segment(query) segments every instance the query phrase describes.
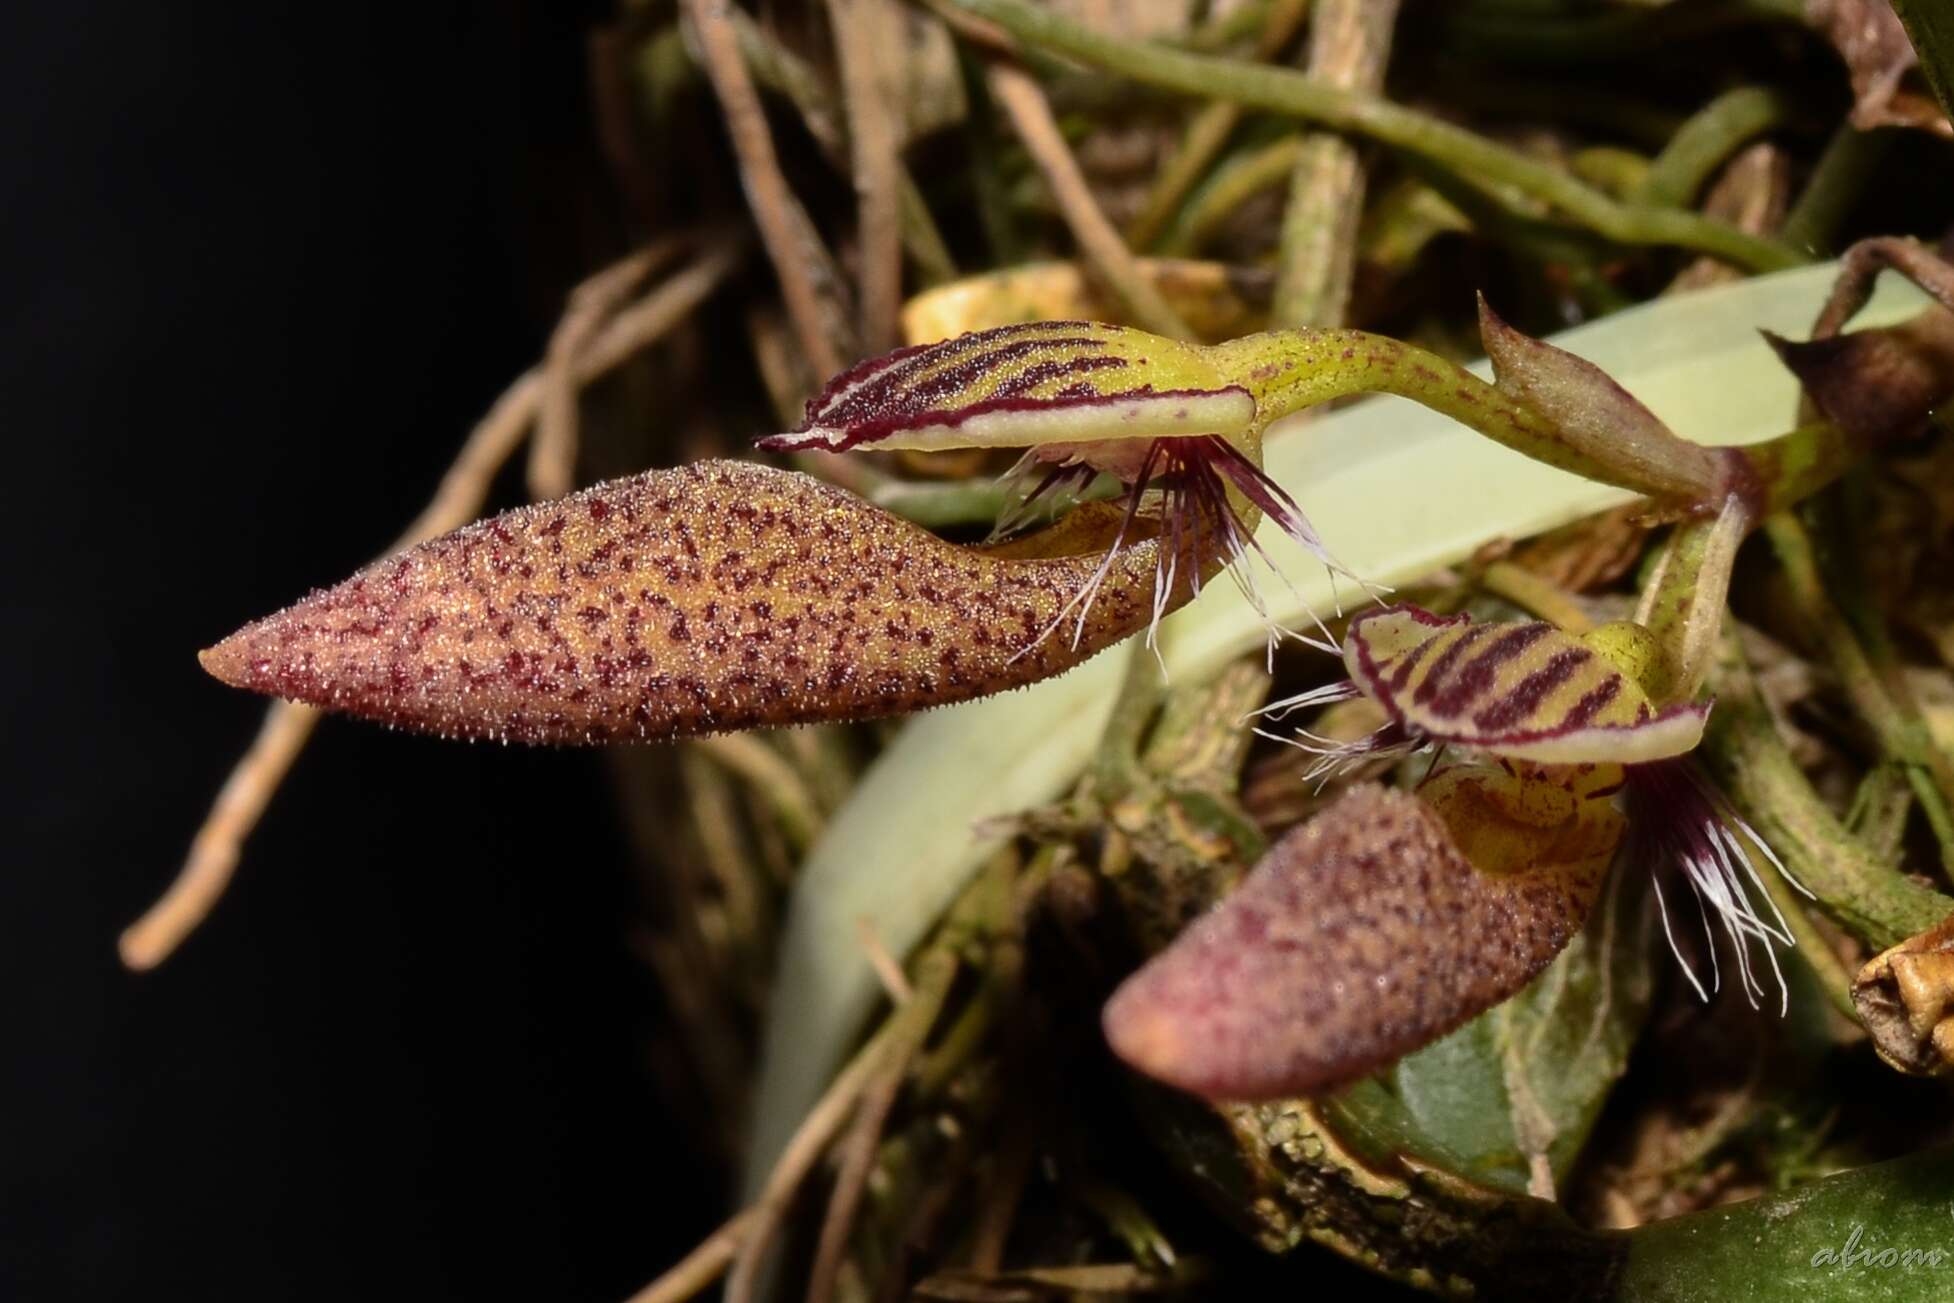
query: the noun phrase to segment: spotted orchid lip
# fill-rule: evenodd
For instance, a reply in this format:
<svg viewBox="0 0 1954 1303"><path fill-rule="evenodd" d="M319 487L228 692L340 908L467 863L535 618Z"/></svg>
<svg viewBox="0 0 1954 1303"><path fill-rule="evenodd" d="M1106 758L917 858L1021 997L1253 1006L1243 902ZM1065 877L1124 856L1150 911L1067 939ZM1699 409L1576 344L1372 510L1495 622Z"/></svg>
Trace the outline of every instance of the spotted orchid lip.
<svg viewBox="0 0 1954 1303"><path fill-rule="evenodd" d="M1428 1043L1525 986L1559 953L1590 908L1619 834L1619 817L1607 808L1591 812L1588 833L1567 843L1575 858L1510 873L1484 873L1462 852L1439 811L1421 797L1362 783L1276 842L1236 889L1124 982L1103 1009L1102 1026L1111 1048L1130 1066L1170 1085L1215 1100L1259 1100L1337 1089Z"/></svg>
<svg viewBox="0 0 1954 1303"><path fill-rule="evenodd" d="M1346 665L1354 683L1406 731L1431 740L1511 758L1552 764L1643 763L1685 754L1699 743L1712 705L1693 701L1657 710L1636 682L1586 643L1544 622L1477 623L1464 616L1442 617L1414 606L1399 605L1368 612L1352 620L1344 645Z"/></svg>
<svg viewBox="0 0 1954 1303"><path fill-rule="evenodd" d="M224 682L415 731L549 745L658 740L758 726L870 718L968 699L1045 679L1157 619L1157 542L1140 538L1105 555L1088 539L1081 550L1025 558L958 546L808 476L753 463L707 461L608 482L552 502L516 509L414 547L241 629L201 655L203 665ZM1071 639L1039 639L1038 631L1073 610ZM1089 579L1097 602L1076 601Z"/></svg>
<svg viewBox="0 0 1954 1303"><path fill-rule="evenodd" d="M1252 428L1258 408L1250 391L1224 378L1196 346L1104 323L1057 321L1007 326L904 349L862 363L838 376L809 403L802 426L758 441L765 449L842 451L863 447L922 450L958 447L1013 446L1236 433Z"/></svg>

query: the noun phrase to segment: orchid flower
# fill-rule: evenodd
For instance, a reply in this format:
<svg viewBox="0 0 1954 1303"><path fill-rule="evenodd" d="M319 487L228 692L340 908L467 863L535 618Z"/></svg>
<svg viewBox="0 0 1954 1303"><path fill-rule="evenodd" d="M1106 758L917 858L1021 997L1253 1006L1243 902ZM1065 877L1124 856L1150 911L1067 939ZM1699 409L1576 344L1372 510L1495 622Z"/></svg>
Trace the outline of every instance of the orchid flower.
<svg viewBox="0 0 1954 1303"><path fill-rule="evenodd" d="M1335 1087L1387 1064L1514 994L1546 968L1585 920L1618 853L1656 870L1678 869L1702 910L1714 988L1720 979L1709 918L1720 920L1734 950L1741 985L1754 1006L1764 991L1749 954L1759 941L1783 992L1774 946L1793 944L1783 916L1760 914L1753 900L1765 887L1746 847L1753 844L1780 874L1784 867L1686 759L1702 735L1711 704L1687 700L1659 706L1644 686L1661 657L1648 628L1625 620L1576 637L1542 621L1487 623L1396 605L1353 618L1342 647L1349 679L1265 707L1266 716L1363 697L1380 707L1387 722L1367 738L1346 744L1301 733L1293 743L1317 755L1320 775L1367 760L1430 752L1463 758L1430 771L1411 796L1364 784L1279 842L1237 891L1130 978L1108 1003L1103 1020L1112 1048L1136 1068L1184 1089L1219 1098L1267 1098ZM1670 946L1699 995L1709 994L1676 939L1663 910Z"/></svg>
<svg viewBox="0 0 1954 1303"><path fill-rule="evenodd" d="M1066 479L1106 473L1124 486L1123 504L1088 503L1047 528L980 547L956 545L813 478L747 462L714 462L647 472L477 523L385 560L229 637L202 655L209 672L231 684L410 729L451 736L566 745L664 739L757 726L871 718L979 697L1046 678L1162 619L1226 567L1259 610L1249 564L1265 514L1334 573L1343 573L1290 494L1263 471L1262 438L1271 421L1308 405L1367 391L1409 396L1535 458L1646 493L1666 510L1688 513L1728 495L1755 495L1754 453L1699 449L1646 418L1631 439L1610 441L1629 398L1591 366L1518 335L1486 313L1488 348L1505 347L1501 388L1402 342L1346 329L1275 332L1206 347L1096 322L1036 322L969 334L870 360L838 376L809 405L801 427L760 441L773 450L1017 448L1033 501Z"/></svg>

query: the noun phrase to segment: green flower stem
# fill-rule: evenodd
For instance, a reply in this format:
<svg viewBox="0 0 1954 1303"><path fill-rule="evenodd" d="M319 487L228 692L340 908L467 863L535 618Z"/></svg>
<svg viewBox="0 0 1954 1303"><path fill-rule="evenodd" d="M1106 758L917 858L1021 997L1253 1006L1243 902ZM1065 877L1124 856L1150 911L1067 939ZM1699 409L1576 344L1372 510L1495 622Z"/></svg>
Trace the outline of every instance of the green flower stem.
<svg viewBox="0 0 1954 1303"><path fill-rule="evenodd" d="M874 484L864 496L876 505L930 529L964 526L992 526L1015 500L1016 491L1010 486L992 478L932 482L904 480L891 477ZM1054 518L1078 503L1110 499L1119 493L1123 486L1112 476L1100 476L1083 490L1055 490L1039 500Z"/></svg>
<svg viewBox="0 0 1954 1303"><path fill-rule="evenodd" d="M1886 758L1901 764L1939 845L1943 866L1954 873L1954 809L1950 808L1949 785L1954 776L1917 715L1909 716L1894 700L1847 617L1826 592L1811 539L1802 522L1793 513L1780 512L1766 520L1765 529L1785 575L1792 601L1813 637L1817 639L1855 710L1867 722Z"/></svg>
<svg viewBox="0 0 1954 1303"><path fill-rule="evenodd" d="M1655 160L1637 195L1641 203L1674 207L1688 207L1713 173L1747 141L1784 123L1793 113L1792 101L1779 90L1763 87L1738 87L1717 97L1685 123Z"/></svg>
<svg viewBox="0 0 1954 1303"><path fill-rule="evenodd" d="M1454 363L1408 343L1362 331L1342 329L1303 329L1259 334L1213 346L1209 352L1220 371L1255 395L1259 418L1269 422L1328 401L1364 394L1388 394L1407 398L1451 418L1502 445L1548 465L1640 493L1652 488L1637 475L1605 464L1576 447L1541 415Z"/></svg>
<svg viewBox="0 0 1954 1303"><path fill-rule="evenodd" d="M1721 643L1716 675L1717 707L1710 720L1702 753L1734 804L1831 917L1870 947L1880 951L1923 931L1954 913L1954 899L1921 885L1884 865L1844 829L1819 797L1780 738L1734 635L1726 631Z"/></svg>
<svg viewBox="0 0 1954 1303"><path fill-rule="evenodd" d="M1647 179L1653 161L1646 156L1629 149L1612 146L1590 146L1574 152L1569 159L1569 166L1576 176L1619 198L1626 198L1640 192Z"/></svg>
<svg viewBox="0 0 1954 1303"><path fill-rule="evenodd" d="M1367 172L1354 142L1336 133L1314 132L1306 137L1292 172L1279 237L1271 325L1282 328L1345 325L1355 273L1356 234L1365 206ZM1306 73L1312 83L1350 93L1375 95L1381 90L1400 8L1400 0L1316 0L1311 26Z"/></svg>
<svg viewBox="0 0 1954 1303"><path fill-rule="evenodd" d="M1409 175L1383 191L1368 207L1359 237L1360 257L1367 263L1394 275L1408 270L1432 240L1443 233L1470 230L1471 224L1467 217L1437 189Z"/></svg>
<svg viewBox="0 0 1954 1303"><path fill-rule="evenodd" d="M1848 122L1838 128L1819 157L1806 186L1791 207L1778 233L1783 242L1814 255L1834 251L1837 235L1852 207L1860 201L1874 173L1899 139L1897 130L1863 131Z"/></svg>
<svg viewBox="0 0 1954 1303"><path fill-rule="evenodd" d="M1165 697L1167 688L1152 652L1137 639L1132 641L1127 653L1128 660L1121 686L1097 749L1094 770L1098 783L1109 793L1121 794L1133 788L1142 776L1141 749L1149 726Z"/></svg>
<svg viewBox="0 0 1954 1303"><path fill-rule="evenodd" d="M1128 243L1137 250L1152 246L1198 180L1206 173L1240 122L1242 106L1222 99L1204 106L1187 125L1179 147L1163 167L1140 210L1126 230ZM1255 52L1258 61L1275 57L1296 33L1309 9L1309 0L1278 0L1265 12Z"/></svg>
<svg viewBox="0 0 1954 1303"><path fill-rule="evenodd" d="M1753 522L1746 507L1734 496L1716 518L1685 521L1672 532L1654 575L1645 589L1636 620L1653 634L1662 653L1661 663L1650 668L1647 688L1654 701L1665 704L1694 698L1709 670L1722 622L1736 553Z"/></svg>
<svg viewBox="0 0 1954 1303"><path fill-rule="evenodd" d="M1861 780L1855 791L1844 822L1847 828L1873 852L1889 862L1896 860L1901 848L1907 820L1915 800L1914 790L1905 765L1886 761L1872 767Z"/></svg>
<svg viewBox="0 0 1954 1303"><path fill-rule="evenodd" d="M1852 978L1831 943L1815 924L1807 911L1812 905L1781 874L1767 870L1759 874L1767 894L1783 919L1795 942L1793 949L1798 960L1806 965L1830 1004L1855 1025L1861 1020L1851 996Z"/></svg>
<svg viewBox="0 0 1954 1303"><path fill-rule="evenodd" d="M1818 422L1797 428L1777 438L1743 448L1741 452L1762 489L1762 514L1768 514L1792 507L1833 483L1869 451L1830 422Z"/></svg>
<svg viewBox="0 0 1954 1303"><path fill-rule="evenodd" d="M1300 134L1283 137L1224 165L1189 200L1171 228L1158 242L1158 251L1166 256L1187 257L1195 256L1245 201L1288 180L1302 149L1304 139Z"/></svg>
<svg viewBox="0 0 1954 1303"><path fill-rule="evenodd" d="M1557 585L1537 574L1509 561L1500 561L1487 566L1478 579L1479 586L1488 593L1501 598L1571 634L1582 634L1593 628L1593 621L1572 596Z"/></svg>
<svg viewBox="0 0 1954 1303"><path fill-rule="evenodd" d="M1158 87L1212 99L1225 99L1368 137L1488 183L1517 186L1607 238L1626 245L1675 246L1721 258L1752 270L1783 269L1804 261L1798 252L1777 242L1748 235L1724 223L1683 211L1620 203L1567 174L1471 132L1376 96L1334 89L1296 71L1180 52L1161 46L1101 34L1022 0L945 0L948 5L993 22L1019 40Z"/></svg>

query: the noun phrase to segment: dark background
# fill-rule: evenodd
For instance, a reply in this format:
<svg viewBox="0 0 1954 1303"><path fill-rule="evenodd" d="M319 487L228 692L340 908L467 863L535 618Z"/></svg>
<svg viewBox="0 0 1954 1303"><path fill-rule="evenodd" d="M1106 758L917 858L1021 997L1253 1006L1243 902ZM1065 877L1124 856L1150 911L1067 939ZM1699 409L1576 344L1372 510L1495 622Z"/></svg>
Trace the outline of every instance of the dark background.
<svg viewBox="0 0 1954 1303"><path fill-rule="evenodd" d="M628 953L623 931L637 901L596 756L452 746L329 722L276 802L214 918L156 973L123 972L114 938L168 883L211 797L261 720L262 705L204 677L194 650L367 560L416 512L474 419L539 350L569 281L590 258L583 30L604 8L512 4L389 5L373 13L298 4L148 5L101 3L11 6L0 46L0 318L7 484L4 674L9 762L0 795L10 845L0 883L0 1297L12 1299L448 1297L619 1299L678 1256L724 1207L712 1175L686 1171L643 1061L659 1033L652 983Z"/></svg>

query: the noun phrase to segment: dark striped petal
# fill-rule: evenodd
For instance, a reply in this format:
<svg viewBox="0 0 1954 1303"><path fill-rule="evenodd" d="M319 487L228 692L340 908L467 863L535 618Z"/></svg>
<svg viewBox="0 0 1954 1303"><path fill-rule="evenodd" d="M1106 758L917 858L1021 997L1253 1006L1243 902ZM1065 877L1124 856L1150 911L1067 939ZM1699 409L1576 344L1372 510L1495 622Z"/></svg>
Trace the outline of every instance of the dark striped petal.
<svg viewBox="0 0 1954 1303"><path fill-rule="evenodd" d="M1052 676L1144 626L1153 612L1157 545L1138 536L1107 557L1107 515L1086 512L1041 546L1029 541L1008 552L959 547L812 478L751 463L717 461L646 473L483 521L372 565L352 578L243 629L201 655L207 670L227 683L418 731L547 744L659 739L756 726L878 717L978 697ZM1098 583L1095 601L1066 615L1064 637L1040 637L1089 581Z"/></svg>
<svg viewBox="0 0 1954 1303"><path fill-rule="evenodd" d="M1134 1068L1179 1088L1214 1099L1262 1099L1326 1090L1354 1081L1437 1038L1519 990L1546 967L1585 920L1622 832L1610 804L1580 791L1548 828L1509 816L1508 808L1535 804L1519 787L1543 779L1456 768L1429 801L1373 785L1357 786L1321 814L1279 840L1236 891L1125 982L1105 1007L1103 1025L1112 1049Z"/></svg>
<svg viewBox="0 0 1954 1303"><path fill-rule="evenodd" d="M1200 347L1116 325L1061 320L1007 326L904 349L864 362L836 377L809 405L801 427L760 441L760 447L777 450L874 448L929 449L982 446L1017 447L1204 434L1241 435L1253 425L1257 406L1247 390L1221 376Z"/></svg>
<svg viewBox="0 0 1954 1303"><path fill-rule="evenodd" d="M1344 642L1345 661L1353 681L1412 735L1503 756L1551 764L1638 763L1680 755L1696 747L1709 712L1708 703L1684 703L1657 711L1640 685L1593 645L1542 622L1476 623L1463 616L1446 619L1407 604L1371 611L1352 620Z"/></svg>

